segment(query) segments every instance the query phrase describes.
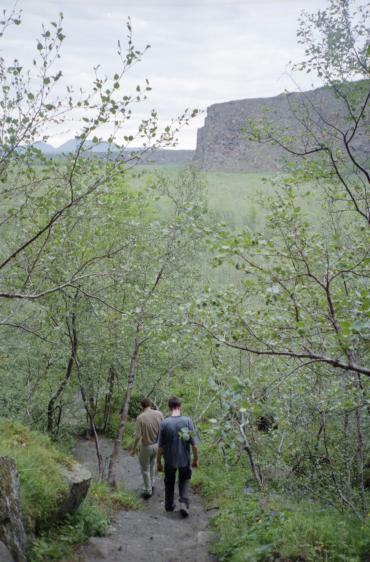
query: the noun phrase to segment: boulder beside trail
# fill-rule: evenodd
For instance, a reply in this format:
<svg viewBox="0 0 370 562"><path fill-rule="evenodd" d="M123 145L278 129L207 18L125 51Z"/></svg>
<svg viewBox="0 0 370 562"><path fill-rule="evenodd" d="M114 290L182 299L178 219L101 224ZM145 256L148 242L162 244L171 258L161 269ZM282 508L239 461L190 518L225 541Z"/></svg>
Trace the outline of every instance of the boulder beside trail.
<svg viewBox="0 0 370 562"><path fill-rule="evenodd" d="M68 489L63 498L60 499L59 503L53 515L52 513L47 520L43 519L36 520L34 523L34 531L36 535L47 529L52 525L62 520L68 515L74 513L78 508L87 495L90 485L92 477L91 472L78 463L74 463L70 468L63 465L60 466L61 478L65 478L68 485Z"/></svg>
<svg viewBox="0 0 370 562"><path fill-rule="evenodd" d="M15 562L14 559L10 553L8 549L3 542L0 541L0 561L3 562Z"/></svg>
<svg viewBox="0 0 370 562"><path fill-rule="evenodd" d="M69 468L63 467L62 472L65 478L67 479L69 487L69 492L59 508L57 519L62 519L67 515L74 512L80 505L87 495L90 485L92 477L91 472L80 464L76 463L73 468Z"/></svg>
<svg viewBox="0 0 370 562"><path fill-rule="evenodd" d="M17 562L27 562L25 551L26 551L26 536L21 513L20 498L20 490L18 473L13 459L3 456L0 460L0 544L1 548L0 552L1 556L0 560L8 560L12 561L12 557Z"/></svg>

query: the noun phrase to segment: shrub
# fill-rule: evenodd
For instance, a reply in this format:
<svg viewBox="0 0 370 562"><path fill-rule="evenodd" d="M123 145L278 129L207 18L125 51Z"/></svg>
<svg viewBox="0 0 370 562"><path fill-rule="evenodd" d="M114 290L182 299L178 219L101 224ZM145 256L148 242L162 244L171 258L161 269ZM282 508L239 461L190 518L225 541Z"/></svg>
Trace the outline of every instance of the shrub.
<svg viewBox="0 0 370 562"><path fill-rule="evenodd" d="M111 404L110 413L104 433L107 437L114 438L117 436L120 423L120 411L122 398L121 394L115 392L112 397ZM133 435L134 419L140 414L142 410L140 402L143 397L141 396L134 395L131 399L123 442L124 447L132 446L133 441L130 437ZM104 406L104 399L99 401L97 410L96 421L97 428L99 429L103 426Z"/></svg>
<svg viewBox="0 0 370 562"><path fill-rule="evenodd" d="M62 525L57 526L45 533L34 542L31 549L29 557L31 562L50 562L54 561L63 562L74 562L74 548L79 545L83 544L91 536L104 536L108 529L109 523L109 519L104 511L90 501L86 501L80 507L72 516L68 517Z"/></svg>
<svg viewBox="0 0 370 562"><path fill-rule="evenodd" d="M214 518L214 524L219 534L219 540L215 547L215 552L221 561L240 562L264 562L269 560L313 562L361 562L368 559L370 552L370 541L369 524L360 522L352 516L341 514L333 509L314 503L303 502L298 499L275 496L265 497L258 493L254 493L247 496L234 497L221 501L219 514Z"/></svg>
<svg viewBox="0 0 370 562"><path fill-rule="evenodd" d="M212 549L220 562L272 562L276 560L283 562L364 562L370 559L370 522L360 521L350 514L341 513L324 503L304 500L296 495L278 494L273 486L260 493L250 478L250 471L243 456L238 462L228 459L229 466L225 465L225 459L206 437L200 452L201 471L194 470L192 479L193 485L206 499L211 507L217 508L213 523L218 538Z"/></svg>
<svg viewBox="0 0 370 562"><path fill-rule="evenodd" d="M79 562L79 558L75 556L76 548L87 541L90 536L104 536L107 532L114 511L125 509L136 509L140 506L138 500L133 494L122 489L112 491L107 484L93 483L90 488L89 493L85 501L74 514L68 517L63 524L57 526L45 533L35 541L30 552L30 562Z"/></svg>

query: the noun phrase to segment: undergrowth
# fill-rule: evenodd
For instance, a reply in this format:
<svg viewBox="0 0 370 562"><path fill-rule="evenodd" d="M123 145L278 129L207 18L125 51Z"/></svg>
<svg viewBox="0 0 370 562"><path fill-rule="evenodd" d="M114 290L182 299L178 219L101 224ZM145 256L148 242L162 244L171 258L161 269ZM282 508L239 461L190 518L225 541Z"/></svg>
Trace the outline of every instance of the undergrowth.
<svg viewBox="0 0 370 562"><path fill-rule="evenodd" d="M61 465L71 468L74 464L73 460L54 446L48 437L30 429L19 423L0 418L0 455L5 455L14 459L16 463L21 485L21 497L22 511L27 529L36 521L47 520L54 515L61 500L68 490L68 485L61 473Z"/></svg>
<svg viewBox="0 0 370 562"><path fill-rule="evenodd" d="M110 512L112 511L125 510L132 510L139 509L140 503L135 494L121 488L111 491L108 485L104 483L94 483L91 487L90 496L96 503Z"/></svg>
<svg viewBox="0 0 370 562"><path fill-rule="evenodd" d="M63 524L57 526L42 534L33 544L30 554L30 562L75 562L79 560L77 552L78 547L84 543L92 536L105 536L114 512L120 510L130 510L139 508L139 501L133 494L123 489L111 491L107 484L93 483L91 487L87 498L76 512L67 518Z"/></svg>
<svg viewBox="0 0 370 562"><path fill-rule="evenodd" d="M134 442L135 424L135 419L142 411L140 404L141 397L134 395L132 398L125 427L124 435L122 441L122 446L125 448L131 448ZM120 418L121 402L122 398L120 394L114 392L112 399L110 413L104 432L104 436L114 439L116 438L120 424ZM103 426L104 401L100 401L98 405L96 420L96 424L98 428Z"/></svg>
<svg viewBox="0 0 370 562"><path fill-rule="evenodd" d="M68 484L62 474L61 467L73 468L75 461L64 452L57 448L47 436L31 430L20 423L0 418L0 455L7 455L15 460L20 479L20 487L23 518L28 531L33 532L39 528L34 522L40 523L40 527L44 527L46 521L52 521L64 496L68 491ZM77 562L77 547L85 542L92 536L103 536L106 532L115 511L138 509L140 504L135 495L123 489L111 491L108 485L93 483L85 500L74 514L70 515L61 523L57 523L37 536L30 549L29 556L30 562Z"/></svg>
<svg viewBox="0 0 370 562"><path fill-rule="evenodd" d="M109 522L109 518L103 509L87 499L74 514L66 518L63 524L56 526L44 533L35 540L30 551L29 556L30 562L74 562L78 560L77 551L77 547L84 543L92 536L104 536L108 530Z"/></svg>
<svg viewBox="0 0 370 562"><path fill-rule="evenodd" d="M201 452L202 469L193 473L193 485L205 498L211 512L215 513L212 521L217 537L212 549L220 562L291 562L368 562L370 558L370 522L361 521L350 514L341 513L327 505L294 496L283 495L270 488L263 492L258 491L250 476L249 468L242 460L236 466L225 466L223 457L211 446L203 444Z"/></svg>

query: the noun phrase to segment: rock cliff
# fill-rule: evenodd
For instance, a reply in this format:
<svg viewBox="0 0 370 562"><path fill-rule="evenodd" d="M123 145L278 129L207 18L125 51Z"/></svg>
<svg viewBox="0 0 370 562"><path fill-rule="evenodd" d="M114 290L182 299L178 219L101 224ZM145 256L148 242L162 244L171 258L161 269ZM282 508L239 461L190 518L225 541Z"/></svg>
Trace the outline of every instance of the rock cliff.
<svg viewBox="0 0 370 562"><path fill-rule="evenodd" d="M345 102L335 96L331 89L326 87L306 92L285 93L269 98L245 99L212 105L207 110L204 127L198 130L196 153L194 159L195 163L203 169L235 171L241 170L248 171L263 171L280 169L282 157L286 156L285 150L270 144L260 144L247 140L245 135L242 131L248 120L257 121L262 118L297 138L302 137L305 131L305 123L312 119L316 126L324 130L326 122L344 125L343 116L347 114ZM369 140L364 127L356 137L356 148L369 157ZM355 83L348 88L354 87L359 83Z"/></svg>
<svg viewBox="0 0 370 562"><path fill-rule="evenodd" d="M89 470L88 470L78 463L75 463L74 468L69 468L63 467L61 470L68 483L69 492L61 504L57 516L58 519L62 519L67 515L73 513L80 505L87 495L91 482L92 476Z"/></svg>
<svg viewBox="0 0 370 562"><path fill-rule="evenodd" d="M64 497L60 499L59 505L55 506L55 511L47 520L43 519L30 522L28 530L31 534L26 536L25 528L21 511L20 496L20 485L15 460L5 456L0 456L0 562L26 562L26 551L34 536L76 510L87 495L91 480L91 473L85 468L76 462L71 469L60 465L60 477L66 480L68 490Z"/></svg>
<svg viewBox="0 0 370 562"><path fill-rule="evenodd" d="M0 561L3 562L15 562L9 550L5 545L4 543L0 541Z"/></svg>
<svg viewBox="0 0 370 562"><path fill-rule="evenodd" d="M43 530L47 529L55 523L63 519L68 515L76 511L87 495L91 482L92 476L89 470L88 470L78 463L74 463L73 467L60 466L60 477L66 481L67 485L67 492L64 496L59 498L59 502L54 513L50 514L48 519L39 519L33 522L34 531L38 534Z"/></svg>
<svg viewBox="0 0 370 562"><path fill-rule="evenodd" d="M0 547L5 554L7 548L13 556L16 562L26 562L26 536L21 513L20 500L20 487L17 469L14 460L4 456L0 458L0 540L5 544Z"/></svg>

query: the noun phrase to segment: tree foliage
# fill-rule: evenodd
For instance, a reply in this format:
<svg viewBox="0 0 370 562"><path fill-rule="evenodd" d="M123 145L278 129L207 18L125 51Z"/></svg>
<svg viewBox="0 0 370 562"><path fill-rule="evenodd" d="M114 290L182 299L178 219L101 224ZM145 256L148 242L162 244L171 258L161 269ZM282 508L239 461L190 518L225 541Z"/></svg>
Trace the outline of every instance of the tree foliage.
<svg viewBox="0 0 370 562"><path fill-rule="evenodd" d="M283 147L292 160L281 177L275 180L276 194L262 202L268 213L261 232L244 231L236 232L224 227L209 239L216 265L227 263L236 269L235 283L224 291L207 290L199 307L203 312L196 322L208 333L216 346L224 345L247 355L252 364L246 374L245 367L234 381L216 379L220 387L217 391L224 402L222 420L218 430L235 436L246 450L257 484L263 486L263 471L275 460L275 478L279 471L280 460L291 465L285 476L300 473L310 477L309 490L329 489L336 502L352 509L357 515L366 513L365 468L369 452L365 437L369 408L368 400L370 304L368 288L370 271L368 135L370 83L368 79L368 47L369 33L366 7L352 13L350 1L331 0L327 9L314 14L305 14L300 21L298 39L306 48L304 62L295 66L307 72L316 72L342 109L334 118L328 119L323 108L304 95L301 107L292 107L300 134L294 137L264 120L246 125L246 134L257 142L271 142ZM258 420L262 415L267 423L268 437L258 430Z"/></svg>

